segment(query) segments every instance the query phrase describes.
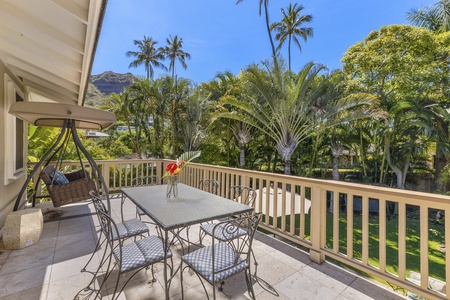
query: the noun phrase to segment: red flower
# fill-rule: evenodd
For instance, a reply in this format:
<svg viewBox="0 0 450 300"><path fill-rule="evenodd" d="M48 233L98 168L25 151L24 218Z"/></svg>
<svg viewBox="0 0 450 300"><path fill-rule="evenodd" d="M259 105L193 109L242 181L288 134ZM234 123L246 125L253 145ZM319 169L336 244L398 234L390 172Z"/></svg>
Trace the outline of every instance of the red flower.
<svg viewBox="0 0 450 300"><path fill-rule="evenodd" d="M165 170L171 174L175 173L174 172L178 167L177 163L173 162L175 163L171 163L167 165Z"/></svg>

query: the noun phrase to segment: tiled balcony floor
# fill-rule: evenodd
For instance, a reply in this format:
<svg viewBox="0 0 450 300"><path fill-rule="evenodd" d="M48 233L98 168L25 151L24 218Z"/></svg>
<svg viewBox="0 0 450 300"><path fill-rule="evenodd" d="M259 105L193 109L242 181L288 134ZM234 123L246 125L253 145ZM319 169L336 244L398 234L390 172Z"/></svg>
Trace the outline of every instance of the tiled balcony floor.
<svg viewBox="0 0 450 300"><path fill-rule="evenodd" d="M54 216L46 220L41 238L38 244L19 250L6 250L0 242L0 300L11 299L73 299L77 292L84 288L93 276L89 273L80 271L94 249L97 238L97 218L89 201L54 209L50 203L41 204L41 207L46 216L60 211L63 216ZM326 262L320 266L310 261L307 254L272 237L257 232L254 243L254 251L259 264L257 276L275 289L271 292L264 289L257 283L253 284L257 299L377 299L405 299L402 296ZM157 264L155 269L158 280L156 283L147 283L150 276L143 271L136 275L121 294L120 299L164 299L162 275L162 264ZM249 299L243 274L239 274L225 282L223 293L217 292L217 299ZM184 276L185 299L206 299L203 289L198 278L185 270ZM170 292L171 299L182 299L178 272L171 285ZM101 290L102 299L110 299L113 285L109 280L106 289ZM114 216L119 221L120 199L111 200ZM126 202L126 218L134 217L135 210L131 203ZM179 263L179 249L175 245L173 249L175 266ZM100 250L88 269L94 269L99 260ZM206 283L207 290L212 294L212 286ZM197 236L194 227L190 233ZM154 234L156 228L149 226Z"/></svg>

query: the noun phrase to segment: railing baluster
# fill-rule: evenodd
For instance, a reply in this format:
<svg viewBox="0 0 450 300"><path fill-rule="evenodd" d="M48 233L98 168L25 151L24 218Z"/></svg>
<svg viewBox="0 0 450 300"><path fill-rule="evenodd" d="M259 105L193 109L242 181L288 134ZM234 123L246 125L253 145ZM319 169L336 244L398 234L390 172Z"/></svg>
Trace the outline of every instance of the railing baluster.
<svg viewBox="0 0 450 300"><path fill-rule="evenodd" d="M386 200L384 199L379 199L379 253L379 268L382 273L386 272L386 212Z"/></svg>
<svg viewBox="0 0 450 300"><path fill-rule="evenodd" d="M401 202L398 205L398 232L398 276L400 280L405 280L406 278L406 221L406 207L405 203Z"/></svg>
<svg viewBox="0 0 450 300"><path fill-rule="evenodd" d="M333 248L333 252L338 253L339 251L339 220L340 222L339 213L339 203L338 196L339 192L335 191L333 193L332 191L333 198L332 196L333 202Z"/></svg>
<svg viewBox="0 0 450 300"><path fill-rule="evenodd" d="M369 247L369 200L368 198L365 194L362 198L362 262L364 265L368 265Z"/></svg>
<svg viewBox="0 0 450 300"><path fill-rule="evenodd" d="M353 250L353 245L354 225L353 210L354 204L353 206L354 200L354 195L352 194L347 194L347 259L352 260L353 260L354 255Z"/></svg>
<svg viewBox="0 0 450 300"><path fill-rule="evenodd" d="M428 269L428 232L429 228L428 223L428 214L429 208L426 206L422 206L420 209L420 267L421 281L420 286L425 289L428 287L428 278L429 274Z"/></svg>

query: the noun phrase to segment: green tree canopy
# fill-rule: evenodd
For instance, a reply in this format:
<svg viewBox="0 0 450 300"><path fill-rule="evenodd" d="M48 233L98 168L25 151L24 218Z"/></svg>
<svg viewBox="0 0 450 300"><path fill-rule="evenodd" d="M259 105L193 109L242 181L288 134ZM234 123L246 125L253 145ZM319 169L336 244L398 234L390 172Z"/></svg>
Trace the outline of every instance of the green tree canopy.
<svg viewBox="0 0 450 300"><path fill-rule="evenodd" d="M433 107L442 99L443 94L441 82L445 65L449 62L442 59L442 45L437 35L426 29L403 25L390 25L371 32L364 40L350 47L343 57L343 70L348 77L349 86L350 90L370 93L377 96L380 100L380 108L390 116L384 126L384 135L385 155L391 169L397 176L397 187L404 188L407 172L414 160L415 155L425 151L424 145L431 139L432 127L430 123L436 111Z"/></svg>

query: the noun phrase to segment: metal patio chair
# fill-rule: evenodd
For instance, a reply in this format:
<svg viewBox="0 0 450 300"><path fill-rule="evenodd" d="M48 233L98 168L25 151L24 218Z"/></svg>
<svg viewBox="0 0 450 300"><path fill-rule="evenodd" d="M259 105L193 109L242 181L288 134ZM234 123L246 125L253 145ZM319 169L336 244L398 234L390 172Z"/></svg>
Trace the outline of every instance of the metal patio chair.
<svg viewBox="0 0 450 300"><path fill-rule="evenodd" d="M222 291L224 280L239 273L244 272L248 291L253 300L255 298L250 267L250 262L252 250L252 242L258 225L261 219L261 212L255 214L247 215L234 219L230 219L216 224L213 229L212 234L212 244L189 253L181 257L181 270L180 274L181 280L182 299L184 299L183 273L186 268L190 268L199 278L205 291L207 298L210 299L204 283L205 280L213 286L213 300L216 296L215 286L220 282L219 291Z"/></svg>
<svg viewBox="0 0 450 300"><path fill-rule="evenodd" d="M244 186L232 186L229 191L229 195L231 200L245 204L254 207L256 196L256 192L252 188ZM211 236L215 225L214 223L208 223L200 225L199 237L199 241L201 245L203 238L207 235Z"/></svg>
<svg viewBox="0 0 450 300"><path fill-rule="evenodd" d="M134 219L127 220L116 224L118 229L118 235L113 237L115 239L119 239L122 241L126 239L139 236L143 236L149 233L149 229L145 223L138 219L134 218ZM100 197L95 190L91 190L88 195L90 195L96 211L98 216L99 211L104 213L108 213L106 208L103 202ZM86 272L87 267L91 261L94 255L101 247L105 243L106 239L103 235L103 231L101 229L95 249L85 266L82 268L81 272Z"/></svg>
<svg viewBox="0 0 450 300"><path fill-rule="evenodd" d="M200 182L200 189L201 189L210 193L217 195L217 194L219 190L219 183L217 180L211 179L202 179Z"/></svg>
<svg viewBox="0 0 450 300"><path fill-rule="evenodd" d="M249 206L254 207L257 194L255 190L253 188L246 186L237 185L230 187L229 192L230 199L240 203L245 204Z"/></svg>
<svg viewBox="0 0 450 300"><path fill-rule="evenodd" d="M172 252L168 248L166 254L164 250L164 245L160 237L156 236L150 236L139 239L132 242L124 243L124 239L121 239L122 232L121 223L116 223L106 211L104 205L99 197L93 193L92 196L99 220L101 231L106 240L107 244L103 257L93 278L87 287L78 293L77 297L85 293L90 295L96 292L95 298L99 297L103 286L113 272L116 267L118 272L112 299L117 299L127 284L140 270L151 268L155 263L164 262L165 258L170 260L171 274L173 270ZM95 282L97 276L108 260L106 272L102 281L97 289L91 287ZM119 291L119 282L121 275L130 271L135 271L125 282ZM152 281L156 281L152 267Z"/></svg>

